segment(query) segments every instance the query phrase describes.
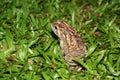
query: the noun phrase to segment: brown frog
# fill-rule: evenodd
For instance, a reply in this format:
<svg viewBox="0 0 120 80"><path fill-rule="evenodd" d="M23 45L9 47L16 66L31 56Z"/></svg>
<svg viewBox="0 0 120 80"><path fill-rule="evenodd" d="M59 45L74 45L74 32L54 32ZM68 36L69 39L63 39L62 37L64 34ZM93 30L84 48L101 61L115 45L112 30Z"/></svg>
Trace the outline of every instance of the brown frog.
<svg viewBox="0 0 120 80"><path fill-rule="evenodd" d="M87 52L86 47L83 42L82 38L80 36L73 28L73 27L62 21L58 21L52 24L51 25L52 28L54 33L59 37L60 45L61 49L61 53L64 58L69 65L71 66L75 66L78 64L72 59L78 59L84 56L86 53Z"/></svg>

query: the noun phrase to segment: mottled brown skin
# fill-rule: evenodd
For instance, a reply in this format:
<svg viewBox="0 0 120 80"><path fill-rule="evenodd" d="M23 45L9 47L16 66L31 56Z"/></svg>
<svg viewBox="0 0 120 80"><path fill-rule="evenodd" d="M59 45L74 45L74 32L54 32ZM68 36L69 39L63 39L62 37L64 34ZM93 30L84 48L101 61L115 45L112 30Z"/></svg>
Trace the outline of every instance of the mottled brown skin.
<svg viewBox="0 0 120 80"><path fill-rule="evenodd" d="M66 61L67 61L69 65L74 66L78 64L72 60L74 59L78 59L84 56L87 51L85 46L83 42L81 37L79 35L73 28L73 27L69 25L62 21L58 21L52 24L51 25L52 28L54 33L59 37L60 45L61 49L61 53L64 57Z"/></svg>

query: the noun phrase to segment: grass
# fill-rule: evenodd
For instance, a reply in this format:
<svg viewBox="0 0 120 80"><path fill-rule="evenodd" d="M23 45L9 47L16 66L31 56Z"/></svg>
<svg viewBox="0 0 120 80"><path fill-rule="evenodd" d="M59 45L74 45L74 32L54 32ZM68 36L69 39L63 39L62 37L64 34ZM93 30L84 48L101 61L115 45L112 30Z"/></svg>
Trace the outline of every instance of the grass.
<svg viewBox="0 0 120 80"><path fill-rule="evenodd" d="M12 0L2 0L0 4L0 80L71 80L120 80L120 24L120 0L98 0L97 2L94 0L70 0L72 1L66 0ZM83 72L79 73L75 72L71 72L68 65L60 54L60 50L58 38L54 34L50 26L51 23L58 20L62 20L69 24L73 26L83 38L88 50L87 55L81 59L76 60L83 68Z"/></svg>

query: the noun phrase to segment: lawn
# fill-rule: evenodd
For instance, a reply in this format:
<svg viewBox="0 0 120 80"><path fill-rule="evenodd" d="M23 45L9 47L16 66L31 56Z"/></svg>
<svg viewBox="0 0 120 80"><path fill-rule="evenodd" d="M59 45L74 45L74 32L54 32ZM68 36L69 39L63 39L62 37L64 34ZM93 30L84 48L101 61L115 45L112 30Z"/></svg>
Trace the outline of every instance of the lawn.
<svg viewBox="0 0 120 80"><path fill-rule="evenodd" d="M0 3L0 80L120 80L120 0L97 0L99 1L93 0L1 0ZM82 72L71 71L68 65L60 54L60 47L58 38L53 32L51 28L51 23L55 22L58 20L62 20L70 25L74 26L75 30L81 35L83 39L88 51L86 55L80 59L76 60L82 68Z"/></svg>

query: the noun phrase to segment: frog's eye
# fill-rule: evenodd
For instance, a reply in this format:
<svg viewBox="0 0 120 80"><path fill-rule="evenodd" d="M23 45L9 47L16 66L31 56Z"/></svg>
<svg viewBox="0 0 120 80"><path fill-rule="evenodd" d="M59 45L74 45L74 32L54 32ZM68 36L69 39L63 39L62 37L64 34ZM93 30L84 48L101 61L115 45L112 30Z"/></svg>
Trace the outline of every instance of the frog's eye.
<svg viewBox="0 0 120 80"><path fill-rule="evenodd" d="M54 28L57 29L57 26L55 24Z"/></svg>

